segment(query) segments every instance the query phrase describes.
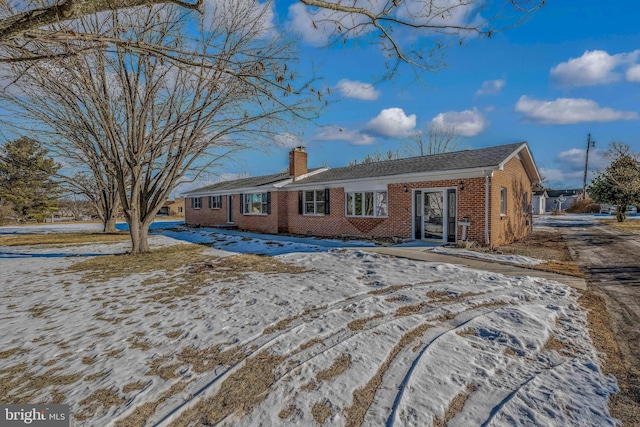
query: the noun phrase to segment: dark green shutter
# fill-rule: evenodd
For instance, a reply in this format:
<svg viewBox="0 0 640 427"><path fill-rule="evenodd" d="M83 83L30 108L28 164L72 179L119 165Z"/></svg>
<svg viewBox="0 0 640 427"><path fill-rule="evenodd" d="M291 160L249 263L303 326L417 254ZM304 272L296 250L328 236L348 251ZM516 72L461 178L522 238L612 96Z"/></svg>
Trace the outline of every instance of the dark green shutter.
<svg viewBox="0 0 640 427"><path fill-rule="evenodd" d="M324 213L327 215L330 214L330 189L326 188L328 189L325 189L325 209Z"/></svg>
<svg viewBox="0 0 640 427"><path fill-rule="evenodd" d="M267 214L271 214L271 192L267 192Z"/></svg>
<svg viewBox="0 0 640 427"><path fill-rule="evenodd" d="M303 191L298 191L298 212L299 214L303 214Z"/></svg>
<svg viewBox="0 0 640 427"><path fill-rule="evenodd" d="M240 214L244 214L244 195L242 192L240 195L240 202L239 200L240 206Z"/></svg>

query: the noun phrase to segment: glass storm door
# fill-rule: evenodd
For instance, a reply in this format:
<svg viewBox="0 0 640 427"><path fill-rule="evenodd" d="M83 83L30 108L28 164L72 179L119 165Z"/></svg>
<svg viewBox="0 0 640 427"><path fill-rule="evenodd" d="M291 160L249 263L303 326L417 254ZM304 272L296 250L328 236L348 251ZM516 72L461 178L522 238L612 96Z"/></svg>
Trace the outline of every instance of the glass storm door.
<svg viewBox="0 0 640 427"><path fill-rule="evenodd" d="M424 233L423 238L430 239L443 239L443 234L444 230L443 226L444 206L444 195L443 191L436 191L430 192L423 192L424 197L423 226Z"/></svg>
<svg viewBox="0 0 640 427"><path fill-rule="evenodd" d="M456 194L456 190L450 188L447 192L447 208L448 212L447 219L447 242L452 243L456 243L456 233L457 229L456 222L457 201Z"/></svg>
<svg viewBox="0 0 640 427"><path fill-rule="evenodd" d="M414 239L423 239L422 232L422 225L423 227L422 220L422 201L423 199L421 191L416 191L414 195L414 222L415 226L414 235Z"/></svg>

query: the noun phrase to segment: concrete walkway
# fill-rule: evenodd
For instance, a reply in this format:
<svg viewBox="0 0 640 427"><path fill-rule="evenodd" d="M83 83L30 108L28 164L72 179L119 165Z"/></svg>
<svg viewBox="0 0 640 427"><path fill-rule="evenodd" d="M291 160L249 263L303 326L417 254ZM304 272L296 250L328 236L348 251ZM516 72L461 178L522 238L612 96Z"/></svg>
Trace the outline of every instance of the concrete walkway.
<svg viewBox="0 0 640 427"><path fill-rule="evenodd" d="M506 275L515 276L529 276L538 277L562 283L577 289L586 290L587 288L585 279L577 277L553 273L529 268L525 268L509 264L505 264L483 260L460 257L429 252L429 249L422 246L400 247L363 247L358 249L364 251L368 251L386 255L431 262L454 264L475 269L489 271Z"/></svg>

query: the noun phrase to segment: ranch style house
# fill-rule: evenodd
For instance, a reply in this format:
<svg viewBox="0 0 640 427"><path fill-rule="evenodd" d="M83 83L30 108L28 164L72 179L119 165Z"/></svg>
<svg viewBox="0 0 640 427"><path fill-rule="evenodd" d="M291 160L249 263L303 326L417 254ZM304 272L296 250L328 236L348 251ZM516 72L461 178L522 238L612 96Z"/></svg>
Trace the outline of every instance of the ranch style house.
<svg viewBox="0 0 640 427"><path fill-rule="evenodd" d="M185 223L192 226L233 227L241 230L273 234L282 233L329 237L391 238L395 240L432 240L452 243L467 240L486 246L500 246L522 238L532 231L532 189L541 179L527 142L363 164L338 168L308 168L307 153L303 147L293 148L289 154L289 170L282 173L220 182L190 191L186 194Z"/></svg>

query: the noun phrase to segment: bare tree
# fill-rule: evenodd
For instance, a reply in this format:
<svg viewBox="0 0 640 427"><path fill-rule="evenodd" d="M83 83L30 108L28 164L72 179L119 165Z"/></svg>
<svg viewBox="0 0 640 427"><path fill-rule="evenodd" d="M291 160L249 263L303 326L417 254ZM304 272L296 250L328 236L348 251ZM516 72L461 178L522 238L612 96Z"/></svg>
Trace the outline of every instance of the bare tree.
<svg viewBox="0 0 640 427"><path fill-rule="evenodd" d="M410 134L409 141L402 143L402 152L405 157L419 156L423 156L455 151L461 149L463 138L457 132L454 126L450 125L431 123L425 131L417 131Z"/></svg>
<svg viewBox="0 0 640 427"><path fill-rule="evenodd" d="M310 24L326 35L328 43L345 42L350 38L357 38L364 43L378 44L385 55L389 72L388 76L392 76L400 63L408 63L423 70L435 70L443 63L438 51L456 42L461 43L470 36L475 35L490 37L496 31L515 25L544 4L546 0L388 0L383 1L359 0L300 0L310 15ZM159 4L173 4L188 10L202 11L207 5L201 0L191 2L179 0L65 0L58 2L42 0L23 0L16 2L5 1L0 3L0 44L11 51L22 51L21 58L35 60L43 58L31 45L59 43L68 46L55 54L65 56L86 50L85 42L128 43L132 41L112 39L103 33L79 32L65 24L91 14L140 7L152 7ZM137 49L148 49L154 52L155 48L138 41L132 45ZM14 55L4 60L16 60Z"/></svg>
<svg viewBox="0 0 640 427"><path fill-rule="evenodd" d="M354 166L360 164L367 164L379 162L383 161L394 160L402 158L401 153L398 151L389 150L384 153L377 149L373 154L368 154L361 160L352 160L349 162L349 166Z"/></svg>
<svg viewBox="0 0 640 427"><path fill-rule="evenodd" d="M59 176L70 193L81 196L92 205L94 210L102 221L104 233L113 233L117 231L116 227L117 215L120 208L120 199L117 182L114 176L107 173L96 168L93 168L88 171L84 171L69 173Z"/></svg>
<svg viewBox="0 0 640 427"><path fill-rule="evenodd" d="M132 44L115 43L77 56L13 64L18 89L3 95L36 123L52 144L69 144L93 161L99 162L106 175L115 178L122 208L130 229L133 253L148 252L148 229L159 209L186 172L192 175L215 165L231 153L273 138L285 126L289 128L315 110L317 94L303 84L299 84L289 67L297 56L293 41L268 32L265 27L263 6L248 1L214 3L209 17L198 21L199 28L193 28L194 22L173 5L117 13L83 20L83 28L109 33L109 37L120 40L130 40ZM137 43L173 52L170 57L130 48Z"/></svg>

